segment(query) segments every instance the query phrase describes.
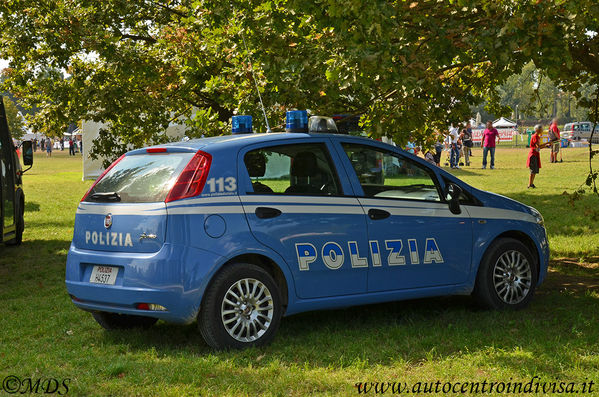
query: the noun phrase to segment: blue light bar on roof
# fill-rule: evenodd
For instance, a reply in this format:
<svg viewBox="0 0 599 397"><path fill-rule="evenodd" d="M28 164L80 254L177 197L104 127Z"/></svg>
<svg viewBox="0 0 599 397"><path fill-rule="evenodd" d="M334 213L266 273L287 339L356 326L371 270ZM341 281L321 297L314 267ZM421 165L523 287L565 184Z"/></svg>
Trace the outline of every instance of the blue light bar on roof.
<svg viewBox="0 0 599 397"><path fill-rule="evenodd" d="M245 134L253 132L252 125L252 115L238 115L232 117L232 134Z"/></svg>
<svg viewBox="0 0 599 397"><path fill-rule="evenodd" d="M291 111L286 111L286 132L308 132L308 118L306 110L295 110Z"/></svg>

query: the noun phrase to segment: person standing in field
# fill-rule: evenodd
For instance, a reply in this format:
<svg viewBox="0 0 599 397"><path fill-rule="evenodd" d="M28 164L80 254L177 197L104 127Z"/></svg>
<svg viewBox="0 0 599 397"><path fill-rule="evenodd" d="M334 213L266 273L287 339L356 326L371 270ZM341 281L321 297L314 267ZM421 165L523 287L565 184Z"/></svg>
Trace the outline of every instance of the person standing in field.
<svg viewBox="0 0 599 397"><path fill-rule="evenodd" d="M45 141L45 145L47 156L47 157L51 157L52 153L52 142L50 138L48 136Z"/></svg>
<svg viewBox="0 0 599 397"><path fill-rule="evenodd" d="M433 154L433 150L435 149L427 149L424 155L425 160L431 164L436 165L437 165L437 163L435 159L435 155Z"/></svg>
<svg viewBox="0 0 599 397"><path fill-rule="evenodd" d="M464 162L466 166L470 166L470 149L473 145L472 140L472 136L471 129L467 128L463 128L461 133L460 136L461 142L462 140L464 158ZM468 122L467 127L469 124Z"/></svg>
<svg viewBox="0 0 599 397"><path fill-rule="evenodd" d="M529 179L528 188L536 188L534 181L536 174L538 174L541 167L540 154L540 149L546 146L548 144L541 144L540 140L543 129L541 125L537 124L534 128L534 133L531 138L530 145L530 150L527 159L527 166L530 170L530 174Z"/></svg>
<svg viewBox="0 0 599 397"><path fill-rule="evenodd" d="M499 134L496 128L493 127L492 121L488 121L486 125L486 129L484 130L482 139L483 141L483 154L482 169L486 169L487 163L487 155L490 151L491 157L490 169L494 169L496 142L499 137Z"/></svg>
<svg viewBox="0 0 599 397"><path fill-rule="evenodd" d="M459 169L459 158L460 154L459 149L460 139L460 135L457 127L451 126L450 131L449 129L449 134L451 138L451 147L450 164L450 168L454 168Z"/></svg>
<svg viewBox="0 0 599 397"><path fill-rule="evenodd" d="M557 118L554 118L549 128L548 133L549 140L551 144L551 148L550 161L552 163L557 163L557 155L560 149L560 140L561 138L560 131L557 125Z"/></svg>
<svg viewBox="0 0 599 397"><path fill-rule="evenodd" d="M444 146L441 138L438 138L436 143L434 147L435 151L434 158L436 165L440 167L440 162L442 153L444 149Z"/></svg>
<svg viewBox="0 0 599 397"><path fill-rule="evenodd" d="M468 148L469 153L469 157L472 157L472 151L473 143L472 138L473 136L471 123L467 121L466 126L466 130L470 137L470 140Z"/></svg>

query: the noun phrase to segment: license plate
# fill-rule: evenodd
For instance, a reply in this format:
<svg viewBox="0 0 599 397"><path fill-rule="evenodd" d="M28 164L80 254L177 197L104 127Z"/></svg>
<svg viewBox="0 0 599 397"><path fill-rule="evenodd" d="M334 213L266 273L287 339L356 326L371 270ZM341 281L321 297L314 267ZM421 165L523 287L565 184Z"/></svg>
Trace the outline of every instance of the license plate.
<svg viewBox="0 0 599 397"><path fill-rule="evenodd" d="M101 266L97 265L93 267L90 279L90 283L93 283L109 285L113 285L115 284L118 272L118 268L109 266Z"/></svg>

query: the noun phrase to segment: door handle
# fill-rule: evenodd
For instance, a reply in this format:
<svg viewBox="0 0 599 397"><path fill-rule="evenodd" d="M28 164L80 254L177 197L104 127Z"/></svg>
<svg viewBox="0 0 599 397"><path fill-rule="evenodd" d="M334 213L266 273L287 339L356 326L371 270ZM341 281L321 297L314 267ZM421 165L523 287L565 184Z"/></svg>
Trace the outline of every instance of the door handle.
<svg viewBox="0 0 599 397"><path fill-rule="evenodd" d="M369 209L368 211L368 215L370 219L375 220L385 219L389 217L391 214L387 211L379 209Z"/></svg>
<svg viewBox="0 0 599 397"><path fill-rule="evenodd" d="M256 216L261 219L265 219L272 218L276 217L282 214L282 213L279 209L267 207L257 207L255 211Z"/></svg>

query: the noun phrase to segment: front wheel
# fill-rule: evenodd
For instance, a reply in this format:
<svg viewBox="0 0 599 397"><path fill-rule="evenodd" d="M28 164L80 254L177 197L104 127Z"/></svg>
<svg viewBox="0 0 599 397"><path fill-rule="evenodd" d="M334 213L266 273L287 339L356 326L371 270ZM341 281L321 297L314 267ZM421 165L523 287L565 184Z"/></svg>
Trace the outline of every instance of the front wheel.
<svg viewBox="0 0 599 397"><path fill-rule="evenodd" d="M240 263L228 266L218 274L207 289L198 318L198 327L207 344L216 349L225 349L232 348L239 349L267 344L273 339L280 322L282 314L282 305L278 287L272 276L263 269L253 264Z"/></svg>
<svg viewBox="0 0 599 397"><path fill-rule="evenodd" d="M19 206L17 212L17 216L15 220L15 237L12 239L6 242L7 245L11 245L16 246L21 244L25 225L24 224L24 213L22 207L23 206Z"/></svg>
<svg viewBox="0 0 599 397"><path fill-rule="evenodd" d="M481 261L473 294L476 299L482 306L496 310L515 309L521 309L528 305L534 294L538 277L537 267L529 250L524 244L517 240L509 238L502 238L493 243Z"/></svg>

